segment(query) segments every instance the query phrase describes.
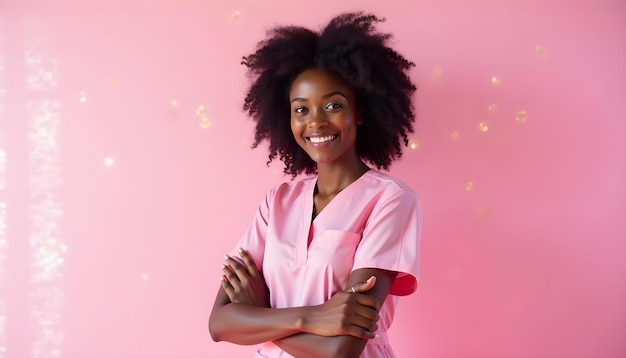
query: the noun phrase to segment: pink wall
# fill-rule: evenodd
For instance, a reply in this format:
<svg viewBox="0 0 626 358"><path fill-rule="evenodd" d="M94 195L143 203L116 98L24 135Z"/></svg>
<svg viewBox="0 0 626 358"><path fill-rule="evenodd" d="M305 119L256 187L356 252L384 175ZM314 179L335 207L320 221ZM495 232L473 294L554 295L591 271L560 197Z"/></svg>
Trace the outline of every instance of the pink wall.
<svg viewBox="0 0 626 358"><path fill-rule="evenodd" d="M416 149L408 149L392 171L421 193L424 206L422 274L420 292L403 300L390 338L399 357L626 357L626 159L626 5L621 0L557 1L318 1L308 4L279 0L202 1L198 0L70 1L1 0L0 5L0 357L251 357L252 348L211 342L205 323L217 288L221 259L245 228L267 189L283 180L280 164L265 168L265 150L249 151L253 127L240 110L247 79L239 58L251 51L268 26L282 22L317 27L339 12L361 8L389 18L381 28L394 33L397 48L418 64L413 76L419 85Z"/></svg>

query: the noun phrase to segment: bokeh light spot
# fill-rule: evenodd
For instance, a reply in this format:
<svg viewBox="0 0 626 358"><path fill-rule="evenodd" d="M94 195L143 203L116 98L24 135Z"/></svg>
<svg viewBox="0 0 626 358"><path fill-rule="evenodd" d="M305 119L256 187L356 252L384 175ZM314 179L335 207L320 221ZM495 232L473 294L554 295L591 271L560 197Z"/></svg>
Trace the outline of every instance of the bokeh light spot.
<svg viewBox="0 0 626 358"><path fill-rule="evenodd" d="M201 128L203 129L207 129L211 128L212 124L212 122L207 118L202 118L200 122Z"/></svg>
<svg viewBox="0 0 626 358"><path fill-rule="evenodd" d="M547 53L547 51L545 47L541 46L536 46L534 49L534 53L536 57L541 58L542 58L546 57Z"/></svg>

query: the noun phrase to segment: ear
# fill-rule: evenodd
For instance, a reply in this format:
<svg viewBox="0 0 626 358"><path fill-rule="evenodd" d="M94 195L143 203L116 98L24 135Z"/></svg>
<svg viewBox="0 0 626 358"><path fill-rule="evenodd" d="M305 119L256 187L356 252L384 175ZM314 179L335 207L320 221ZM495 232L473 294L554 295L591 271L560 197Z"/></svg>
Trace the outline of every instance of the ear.
<svg viewBox="0 0 626 358"><path fill-rule="evenodd" d="M362 125L364 122L362 112L360 109L358 109L356 115L356 122L358 125Z"/></svg>

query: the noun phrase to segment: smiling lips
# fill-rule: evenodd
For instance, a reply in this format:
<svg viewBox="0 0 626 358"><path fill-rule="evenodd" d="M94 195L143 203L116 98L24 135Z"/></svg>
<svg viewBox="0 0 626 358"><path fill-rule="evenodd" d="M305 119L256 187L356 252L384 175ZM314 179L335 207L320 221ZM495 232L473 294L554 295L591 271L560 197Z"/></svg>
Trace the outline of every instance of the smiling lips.
<svg viewBox="0 0 626 358"><path fill-rule="evenodd" d="M308 137L309 141L313 143L314 144L319 144L327 142L334 140L337 136L336 134L332 134L334 135L315 136Z"/></svg>

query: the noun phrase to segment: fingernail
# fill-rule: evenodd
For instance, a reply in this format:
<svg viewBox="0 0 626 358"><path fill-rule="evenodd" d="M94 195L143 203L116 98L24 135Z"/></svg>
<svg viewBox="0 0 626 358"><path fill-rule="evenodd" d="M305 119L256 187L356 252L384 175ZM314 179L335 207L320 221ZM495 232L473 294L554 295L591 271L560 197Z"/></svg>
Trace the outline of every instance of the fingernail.
<svg viewBox="0 0 626 358"><path fill-rule="evenodd" d="M373 279L376 277L375 276L370 276L372 277L368 278L366 282L370 283L369 282Z"/></svg>
<svg viewBox="0 0 626 358"><path fill-rule="evenodd" d="M239 253L242 254L244 250L242 249L244 248L239 247L238 250Z"/></svg>
<svg viewBox="0 0 626 358"><path fill-rule="evenodd" d="M221 268L222 270L226 268L226 265L221 265Z"/></svg>
<svg viewBox="0 0 626 358"><path fill-rule="evenodd" d="M230 258L229 255L224 255L224 259L227 260Z"/></svg>
<svg viewBox="0 0 626 358"><path fill-rule="evenodd" d="M220 280L223 281L225 281L224 276L220 276Z"/></svg>

